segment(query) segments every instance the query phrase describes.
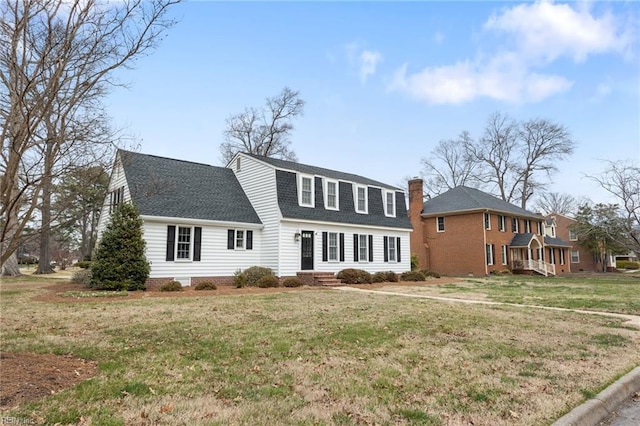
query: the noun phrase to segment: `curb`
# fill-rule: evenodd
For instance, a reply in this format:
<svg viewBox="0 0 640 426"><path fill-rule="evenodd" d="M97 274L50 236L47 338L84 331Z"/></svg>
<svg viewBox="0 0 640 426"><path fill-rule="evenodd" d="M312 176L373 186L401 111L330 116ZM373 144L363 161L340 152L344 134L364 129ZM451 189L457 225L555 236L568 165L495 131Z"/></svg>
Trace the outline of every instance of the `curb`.
<svg viewBox="0 0 640 426"><path fill-rule="evenodd" d="M615 382L595 397L587 401L553 423L552 426L595 426L604 420L614 412L617 407L635 392L640 390L640 367L637 367Z"/></svg>

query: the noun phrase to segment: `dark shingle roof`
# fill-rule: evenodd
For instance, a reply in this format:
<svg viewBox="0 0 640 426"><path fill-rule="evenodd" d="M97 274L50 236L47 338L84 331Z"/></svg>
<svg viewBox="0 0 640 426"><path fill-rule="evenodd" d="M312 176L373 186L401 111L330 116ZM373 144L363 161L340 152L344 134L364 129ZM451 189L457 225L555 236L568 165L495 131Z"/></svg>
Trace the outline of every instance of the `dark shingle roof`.
<svg viewBox="0 0 640 426"><path fill-rule="evenodd" d="M571 247L572 245L559 238L550 237L545 235L544 240L545 245L560 247Z"/></svg>
<svg viewBox="0 0 640 426"><path fill-rule="evenodd" d="M120 150L119 154L133 201L142 215L260 224L260 219L249 201L231 169Z"/></svg>
<svg viewBox="0 0 640 426"><path fill-rule="evenodd" d="M509 246L514 247L527 247L531 241L535 236L535 234L531 233L517 233L519 234L514 234L513 238L510 243Z"/></svg>
<svg viewBox="0 0 640 426"><path fill-rule="evenodd" d="M463 186L458 186L444 193L424 202L423 211L423 215L432 215L468 211L487 210L530 218L541 219L541 216L529 211L516 206L484 192L476 189Z"/></svg>
<svg viewBox="0 0 640 426"><path fill-rule="evenodd" d="M395 192L396 200L396 217L387 217L384 213L382 190L378 188L368 187L368 215L355 212L352 183L340 181L338 190L339 206L339 211L324 209L324 196L321 178L315 177L315 208L300 206L298 202L296 174L290 171L276 170L276 180L279 205L282 215L286 218L372 226L390 227L404 229L412 229L407 212L404 194L399 191Z"/></svg>
<svg viewBox="0 0 640 426"><path fill-rule="evenodd" d="M329 169L279 159L248 153L244 153L244 154L269 164L276 168L291 171L298 172L306 174L323 176L331 179L348 181L360 184L381 187L386 189L401 190L400 188L354 174L346 173Z"/></svg>

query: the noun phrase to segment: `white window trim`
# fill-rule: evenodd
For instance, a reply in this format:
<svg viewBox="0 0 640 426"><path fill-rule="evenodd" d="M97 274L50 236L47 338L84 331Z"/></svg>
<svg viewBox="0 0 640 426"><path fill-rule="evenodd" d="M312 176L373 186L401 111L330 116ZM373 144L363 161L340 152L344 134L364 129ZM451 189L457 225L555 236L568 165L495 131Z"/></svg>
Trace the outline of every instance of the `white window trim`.
<svg viewBox="0 0 640 426"><path fill-rule="evenodd" d="M369 261L369 248L368 246L369 238L368 234L359 234L358 237L358 262L361 263L368 263ZM364 255L365 253L364 259L362 258L363 248L364 246ZM362 243L364 239L364 244L362 244Z"/></svg>
<svg viewBox="0 0 640 426"><path fill-rule="evenodd" d="M570 260L572 264L575 264L580 263L580 259L579 250L571 250L570 255ZM578 260L574 261L573 253L575 252L577 255L577 259Z"/></svg>
<svg viewBox="0 0 640 426"><path fill-rule="evenodd" d="M358 213L364 214L368 214L368 190L367 186L361 185L354 185L354 203L355 211ZM358 190L363 188L364 192L364 210L360 210L358 207L359 202L358 195Z"/></svg>
<svg viewBox="0 0 640 426"><path fill-rule="evenodd" d="M332 262L336 263L339 262L339 244L340 246L339 239L339 233L337 232L328 232L327 235L327 256L328 262ZM335 244L336 242L335 249L335 257L333 260L331 257L331 235L335 235Z"/></svg>
<svg viewBox="0 0 640 426"><path fill-rule="evenodd" d="M174 258L174 262L193 262L194 234L194 226L188 226L176 225L175 238L175 242L174 251L175 255ZM179 258L178 256L179 250L178 252L180 229L182 228L189 229L189 258Z"/></svg>
<svg viewBox="0 0 640 426"><path fill-rule="evenodd" d="M505 232L506 230L506 217L503 215L498 215L498 221L499 231L501 232Z"/></svg>
<svg viewBox="0 0 640 426"><path fill-rule="evenodd" d="M445 232L446 228L446 220L444 216L439 216L441 217L436 217L436 230L438 233L442 233ZM442 224L443 222L443 228L441 231L439 228L439 218L441 218L443 219Z"/></svg>
<svg viewBox="0 0 640 426"><path fill-rule="evenodd" d="M339 181L330 179L323 179L324 193L324 199L325 209L330 210L339 210ZM329 183L335 184L336 191L335 195L336 201L336 206L334 207L328 205L328 191Z"/></svg>
<svg viewBox="0 0 640 426"><path fill-rule="evenodd" d="M484 222L484 226L486 230L491 230L491 214L487 212L485 212L483 218Z"/></svg>
<svg viewBox="0 0 640 426"><path fill-rule="evenodd" d="M387 239L387 258L389 263L397 263L397 259L396 250L397 250L396 243L396 239L397 237L392 236L388 236ZM392 250L392 246L393 244L393 248ZM392 258L393 255L393 260Z"/></svg>
<svg viewBox="0 0 640 426"><path fill-rule="evenodd" d="M494 265L493 258L494 258L493 247L491 244L485 244L485 248L486 264L488 266L492 266Z"/></svg>
<svg viewBox="0 0 640 426"><path fill-rule="evenodd" d="M507 265L508 263L508 258L507 254L508 252L508 248L506 245L502 245L501 248L502 265Z"/></svg>
<svg viewBox="0 0 640 426"><path fill-rule="evenodd" d="M569 230L569 241L578 241L578 237L576 232L571 230ZM573 239L572 237L573 234Z"/></svg>
<svg viewBox="0 0 640 426"><path fill-rule="evenodd" d="M385 216L390 217L396 217L396 196L395 191L394 191L387 190L383 191L383 201ZM392 197L392 212L390 215L387 209L387 198L390 194Z"/></svg>
<svg viewBox="0 0 640 426"><path fill-rule="evenodd" d="M311 175L298 174L298 198L299 206L306 207L315 208L315 177ZM303 203L302 191L303 179L310 179L310 183L311 183L310 187L311 193L310 200L310 204Z"/></svg>
<svg viewBox="0 0 640 426"><path fill-rule="evenodd" d="M560 265L565 265L565 251L564 249L560 249Z"/></svg>

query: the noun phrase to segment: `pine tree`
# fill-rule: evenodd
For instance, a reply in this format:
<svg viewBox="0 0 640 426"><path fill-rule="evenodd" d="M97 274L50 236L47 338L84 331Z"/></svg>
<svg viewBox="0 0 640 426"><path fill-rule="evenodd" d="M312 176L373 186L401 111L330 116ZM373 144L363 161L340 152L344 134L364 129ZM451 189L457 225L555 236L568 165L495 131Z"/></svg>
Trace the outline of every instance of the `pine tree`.
<svg viewBox="0 0 640 426"><path fill-rule="evenodd" d="M131 203L123 203L112 213L111 220L104 232L94 257L91 268L92 273L90 287L98 289L113 290L143 290L150 271L150 264L145 256L146 243L142 236L142 220L137 209Z"/></svg>

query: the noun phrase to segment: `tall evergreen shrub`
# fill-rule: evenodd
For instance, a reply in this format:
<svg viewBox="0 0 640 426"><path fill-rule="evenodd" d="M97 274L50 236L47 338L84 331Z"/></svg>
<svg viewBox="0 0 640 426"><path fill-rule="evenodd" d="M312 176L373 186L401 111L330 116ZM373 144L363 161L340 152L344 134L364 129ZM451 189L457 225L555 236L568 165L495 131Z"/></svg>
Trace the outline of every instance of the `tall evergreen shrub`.
<svg viewBox="0 0 640 426"><path fill-rule="evenodd" d="M91 276L90 287L98 289L111 290L144 290L146 281L150 272L150 264L145 256L146 243L143 238L142 226L143 222L137 209L131 203L122 203L112 214L111 219L104 232L94 256L91 268Z"/></svg>

